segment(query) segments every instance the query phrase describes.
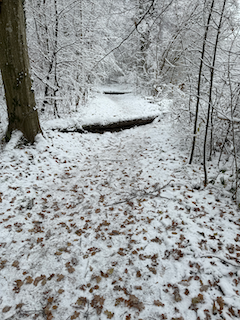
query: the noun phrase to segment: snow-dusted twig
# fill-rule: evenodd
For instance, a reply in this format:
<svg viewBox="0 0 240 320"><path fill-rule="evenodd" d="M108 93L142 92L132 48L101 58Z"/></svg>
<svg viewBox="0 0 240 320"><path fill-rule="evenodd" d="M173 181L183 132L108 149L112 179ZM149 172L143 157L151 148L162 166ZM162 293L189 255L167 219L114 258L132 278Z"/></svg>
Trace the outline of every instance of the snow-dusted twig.
<svg viewBox="0 0 240 320"><path fill-rule="evenodd" d="M106 205L106 207L110 207L115 205L124 203L129 202L129 201L138 197L147 197L145 196L158 197L165 198L169 200L172 200L166 197L160 196L160 191L166 187L173 181L175 180L171 179L168 183L161 187L157 189L150 192L146 192L145 190L137 190L133 193L129 195L130 196L121 201ZM156 193L158 194L155 194Z"/></svg>
<svg viewBox="0 0 240 320"><path fill-rule="evenodd" d="M201 256L201 258L215 258L219 259L222 263L230 264L231 265L238 268L240 267L240 265L237 265L230 262L229 261L217 256L213 255L203 255L205 256Z"/></svg>

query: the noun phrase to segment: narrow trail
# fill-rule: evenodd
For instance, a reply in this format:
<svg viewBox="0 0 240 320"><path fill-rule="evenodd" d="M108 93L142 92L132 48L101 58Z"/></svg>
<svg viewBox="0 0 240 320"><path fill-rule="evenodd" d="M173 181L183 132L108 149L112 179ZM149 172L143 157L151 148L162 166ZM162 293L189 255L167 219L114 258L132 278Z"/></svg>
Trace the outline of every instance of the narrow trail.
<svg viewBox="0 0 240 320"><path fill-rule="evenodd" d="M47 140L40 137L33 147L17 145L17 135L3 151L0 162L0 313L3 320L39 319L44 320L56 319L60 320L79 319L103 320L108 319L124 320L135 319L211 319L237 319L240 314L239 304L240 280L240 220L231 200L223 197L216 201L217 196L214 187L196 189L202 176L202 169L199 165L188 166L186 152L181 151L168 117L164 116L151 124L116 133L93 134L63 133L46 129Z"/></svg>

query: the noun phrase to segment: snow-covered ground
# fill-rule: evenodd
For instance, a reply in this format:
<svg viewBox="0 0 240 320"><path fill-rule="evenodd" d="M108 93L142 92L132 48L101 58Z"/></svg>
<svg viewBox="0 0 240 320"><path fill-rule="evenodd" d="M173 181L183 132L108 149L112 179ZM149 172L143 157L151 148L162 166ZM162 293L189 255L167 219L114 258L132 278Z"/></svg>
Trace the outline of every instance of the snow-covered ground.
<svg viewBox="0 0 240 320"><path fill-rule="evenodd" d="M55 319L59 320L80 319L152 320L163 319L236 319L240 317L240 217L235 205L219 181L203 189L202 183L203 171L200 165L187 165L187 151L181 147L172 127L168 110L171 101L165 100L155 105L131 94L112 97L98 93L79 119L64 119L42 123L45 133L45 138L38 136L34 146L19 145L19 132L14 134L9 144L2 147L0 161L0 319ZM115 133L93 134L61 133L51 128L74 127L80 118L82 123L105 123L109 121L153 115L160 117L151 124ZM209 170L211 176L221 176L212 165Z"/></svg>

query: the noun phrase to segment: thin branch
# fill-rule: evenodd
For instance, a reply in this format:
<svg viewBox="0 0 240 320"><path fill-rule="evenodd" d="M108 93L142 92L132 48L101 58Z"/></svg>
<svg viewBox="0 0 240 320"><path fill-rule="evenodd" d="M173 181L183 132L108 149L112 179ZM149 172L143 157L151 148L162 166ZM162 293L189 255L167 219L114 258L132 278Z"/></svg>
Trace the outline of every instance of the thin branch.
<svg viewBox="0 0 240 320"><path fill-rule="evenodd" d="M203 255L205 256L201 256L201 258L216 258L220 260L221 262L232 265L233 266L239 268L240 266L240 265L236 265L232 263L227 260L224 259L217 256L211 255Z"/></svg>
<svg viewBox="0 0 240 320"><path fill-rule="evenodd" d="M144 197L148 196L153 197L158 197L165 198L169 200L172 200L166 197L160 196L160 191L166 187L173 181L175 180L171 179L168 183L161 187L151 192L147 192L143 190L136 190L134 193L130 194L130 197L124 199L124 200L110 204L109 204L104 207L110 207L119 204L129 202L129 201L138 197ZM155 194L156 193L158 194Z"/></svg>
<svg viewBox="0 0 240 320"><path fill-rule="evenodd" d="M127 41L134 32L135 31L136 31L138 26L139 26L150 11L153 6L155 2L155 0L152 0L152 2L148 9L139 21L135 23L135 27L130 32L127 36L127 37L122 40L117 46L112 49L106 54L98 61L97 62L93 67L91 71L96 68L101 61L102 61L113 52L119 48L120 48L123 43Z"/></svg>

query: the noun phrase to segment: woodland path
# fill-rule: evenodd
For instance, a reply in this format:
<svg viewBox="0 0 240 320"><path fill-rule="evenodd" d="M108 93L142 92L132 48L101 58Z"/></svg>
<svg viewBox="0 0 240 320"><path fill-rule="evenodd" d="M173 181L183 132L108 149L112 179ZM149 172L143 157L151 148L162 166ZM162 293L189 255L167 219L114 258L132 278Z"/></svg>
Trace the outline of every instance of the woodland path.
<svg viewBox="0 0 240 320"><path fill-rule="evenodd" d="M150 124L118 132L102 134L52 131L49 122L44 126L46 139L39 136L34 147L18 144L19 137L17 132L2 152L0 160L0 317L4 320L38 319L43 320L62 320L83 319L98 320L113 319L118 320L201 319L239 319L240 265L240 218L231 199L224 195L216 184L204 189L201 183L203 172L199 165L188 166L186 151L175 134L165 106L157 119ZM106 98L100 94L88 109L90 122L92 113L99 105L107 122L107 112L112 111L112 117L117 114L117 105L105 106ZM137 108L141 99L132 97L131 104ZM92 120L101 120L100 114L94 113ZM62 127L71 122L63 118ZM216 170L212 167L210 174L216 174ZM152 106L157 110L160 106Z"/></svg>

